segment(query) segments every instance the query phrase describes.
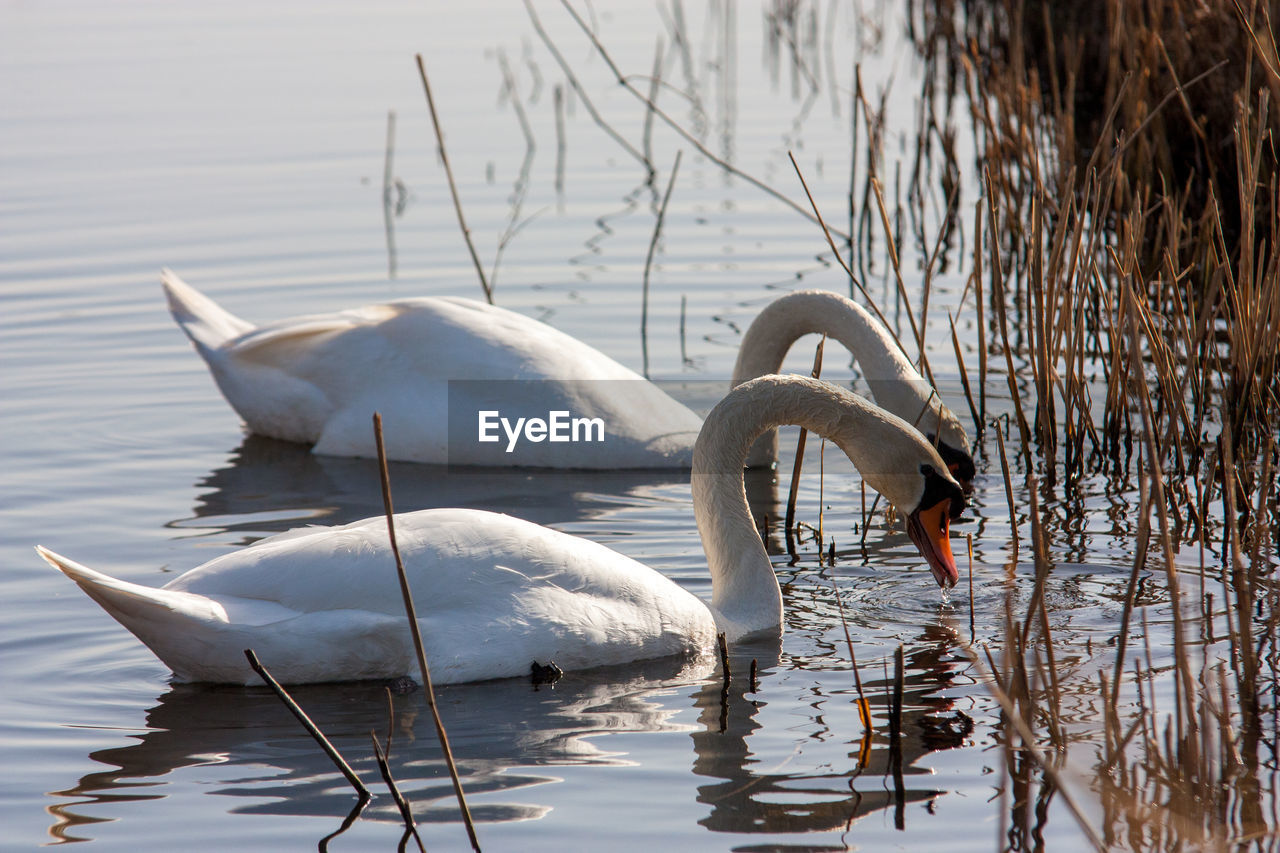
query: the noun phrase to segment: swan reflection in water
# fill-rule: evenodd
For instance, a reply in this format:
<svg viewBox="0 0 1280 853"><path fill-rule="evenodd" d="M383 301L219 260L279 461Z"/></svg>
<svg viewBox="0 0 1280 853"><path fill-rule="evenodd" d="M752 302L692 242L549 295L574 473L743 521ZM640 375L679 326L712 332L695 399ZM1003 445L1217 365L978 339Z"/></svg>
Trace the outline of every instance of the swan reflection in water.
<svg viewBox="0 0 1280 853"><path fill-rule="evenodd" d="M568 674L554 685L538 687L517 679L448 686L437 695L473 817L480 822L536 820L552 812L555 796L542 787L562 780L550 767L645 764L647 754L610 751L606 734L687 733L693 738L693 774L715 780L697 787L697 801L711 807L700 823L714 832L787 834L848 829L859 817L892 808L901 826L904 805L938 797L919 762L927 753L962 745L973 725L940 695L962 666L950 630L931 624L908 648L900 760L894 754L886 731L884 683L863 679L878 730L867 738L856 724L846 731L827 730L836 705L852 705L854 691L843 687L847 670L819 683L781 661L777 640L742 644L731 655L735 676L724 696L718 670L666 660ZM355 803L351 789L275 696L264 689L180 684L159 698L134 744L95 751L89 758L112 768L88 774L54 796L73 799L49 808L56 820L49 833L60 840L84 839L87 826L105 819L94 806L165 799L179 780L160 781L183 768L219 767L209 793L245 800L230 813L330 817L336 830ZM297 686L291 692L377 795L359 818L398 824L400 814L381 786L369 743L370 730L385 739L389 720L383 684L369 683ZM420 823L460 820L421 691L393 696L395 727L390 738L393 770ZM829 739L844 759L838 762L788 761L788 739L808 744ZM789 717L784 728L767 732L762 715L773 702ZM747 673L752 659L759 663L759 692L752 692ZM694 725L677 718L688 705L698 714ZM825 692L826 708L815 707L814 695ZM652 799L656 792L636 789L636 797Z"/></svg>
<svg viewBox="0 0 1280 853"><path fill-rule="evenodd" d="M49 835L62 840L83 840L83 827L106 819L94 814L93 805L164 799L176 780L158 781L184 768L218 767L216 779L233 779L209 792L250 801L226 810L232 813L341 817L353 809L354 792L278 698L266 688L176 684L146 713L145 730L132 744L95 751L88 757L112 768L84 775L74 786L53 795L74 800L48 808L57 820ZM666 660L567 675L551 688L514 679L446 686L436 693L474 820L492 823L541 818L551 806L529 804L528 788L561 781L542 768L558 766L628 764L635 762L602 748L601 733L684 732L690 727L670 720L679 710L651 700L652 693L690 687L708 674L709 663L692 670L682 661ZM386 743L389 719L386 685L376 682L292 686L291 694L376 795L361 816L398 823L401 815L381 783L369 740L372 730ZM414 690L393 695L394 722L389 745L393 772L419 823L460 820L424 695ZM516 792L521 802L503 801Z"/></svg>
<svg viewBox="0 0 1280 853"><path fill-rule="evenodd" d="M735 677L725 691L722 682L705 684L694 696L701 724L693 735L696 756L693 773L719 781L698 786L698 801L710 805L711 813L699 822L713 831L732 833L805 833L849 829L857 819L882 809L893 809L896 828L904 829L906 804L930 800L946 792L928 785L932 773L919 762L931 752L963 746L974 729L971 719L940 694L967 664L957 653L958 639L953 630L935 623L907 645L900 739L895 744L889 733L888 706L892 683L863 676L863 687L876 728L868 733L857 723L837 731L834 720L857 720L856 711L839 714L839 705L851 706L857 695L847 673L804 683L804 698L784 708L787 732L793 733L796 744L791 754L752 748L753 735L764 735L761 714L777 691L767 683L754 693L747 678ZM731 656L731 667L738 676L748 673L753 649L744 647ZM811 748L822 756L796 760L800 753ZM775 731L770 745L785 745L785 738ZM823 767L827 772L804 772L805 767ZM811 711L807 725L798 709ZM833 690L832 681L845 682Z"/></svg>
<svg viewBox="0 0 1280 853"><path fill-rule="evenodd" d="M232 455L228 465L214 470L195 484L200 491L193 518L174 520L171 528L240 532L252 540L306 523L338 524L384 514L378 464L371 459L317 456L304 445L249 434ZM396 511L443 507L487 509L542 524L584 520L616 507L620 501L654 487L688 484L687 471L568 471L508 470L391 462L389 469Z"/></svg>

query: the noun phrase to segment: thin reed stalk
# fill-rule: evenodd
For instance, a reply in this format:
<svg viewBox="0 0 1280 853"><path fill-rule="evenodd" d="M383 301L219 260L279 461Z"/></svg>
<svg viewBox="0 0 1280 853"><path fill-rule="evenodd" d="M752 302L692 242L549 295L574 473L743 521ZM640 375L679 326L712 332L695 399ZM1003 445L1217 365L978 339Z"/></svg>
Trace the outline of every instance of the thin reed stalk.
<svg viewBox="0 0 1280 853"><path fill-rule="evenodd" d="M401 815L407 831L416 842L421 853L426 853L425 847L418 831L409 801L402 795L390 769L387 755L381 746L375 733L371 731L370 735L377 765L382 776Z"/></svg>
<svg viewBox="0 0 1280 853"><path fill-rule="evenodd" d="M807 436L807 429L800 427L784 519L784 533L787 549L793 566L798 559L794 532L795 510ZM817 345L810 376L815 379L820 378L823 353L826 337L825 333ZM821 553L821 539L818 546Z"/></svg>
<svg viewBox="0 0 1280 853"><path fill-rule="evenodd" d="M975 425L975 433L980 436L982 432L982 417L978 409L975 405L962 352L958 335L956 330L954 316L948 313L948 319L953 347L964 393Z"/></svg>
<svg viewBox="0 0 1280 853"><path fill-rule="evenodd" d="M394 280L397 270L397 253L394 232L394 217L396 213L396 206L393 202L395 184L394 179L394 159L396 116L395 110L389 110L387 117L384 157L384 166L382 190L384 225L388 262L388 277Z"/></svg>
<svg viewBox="0 0 1280 853"><path fill-rule="evenodd" d="M1019 537L1017 517L1017 508L1014 501L1012 484L1005 447L1004 438L998 423L993 423L993 430L996 436L1009 516L1010 529L1012 544L1010 559L1011 567L1016 566L1019 552Z"/></svg>
<svg viewBox="0 0 1280 853"><path fill-rule="evenodd" d="M487 302L494 305L493 292L474 247L450 164L433 97L423 59L421 54L416 54L415 58L426 97L433 128L437 139L439 156L445 171L456 215L463 236Z"/></svg>
<svg viewBox="0 0 1280 853"><path fill-rule="evenodd" d="M682 151L677 151L669 180L656 216L654 228L647 251L642 280L642 299L640 328L643 362L643 375L648 379L649 373L648 341L647 336L650 272L653 259L660 236L668 204L678 175Z"/></svg>
<svg viewBox="0 0 1280 853"><path fill-rule="evenodd" d="M303 710L260 662L252 649L245 649L244 653L250 666L285 705L336 766L361 799L368 800L372 795L338 751Z"/></svg>
<svg viewBox="0 0 1280 853"><path fill-rule="evenodd" d="M866 290L862 283L842 257L814 199L802 172L792 153L787 153L813 211L813 217L822 230L833 256L849 277L851 288L855 288L861 294L867 305L887 330L892 328L881 312L875 301ZM896 335L890 335L905 357L907 353Z"/></svg>
<svg viewBox="0 0 1280 853"><path fill-rule="evenodd" d="M860 719L864 728L864 733L870 733L873 729L873 721L871 716L869 703L865 696L858 668L850 631L840 592L833 579L833 588L843 631L849 653L851 669L853 673L855 686L858 695L857 704Z"/></svg>
<svg viewBox="0 0 1280 853"><path fill-rule="evenodd" d="M885 235L887 248L899 297L906 308L905 313L911 327L913 339L917 346L919 364L930 384L935 386L924 345L923 328L918 324L910 307L910 301L902 276L896 241L891 227L880 181L873 177L870 182L873 189Z"/></svg>
<svg viewBox="0 0 1280 853"><path fill-rule="evenodd" d="M553 89L553 94L556 134L555 190L558 197L562 198L564 193L564 180L566 155L564 90L562 85L556 84Z"/></svg>
<svg viewBox="0 0 1280 853"><path fill-rule="evenodd" d="M412 595L407 576L399 551L395 531L394 513L386 454L383 439L381 413L374 412L373 422L382 492L391 550L393 554L406 614L409 629L423 682L424 692L450 776L472 849L480 853L480 847L444 725L440 716L434 692Z"/></svg>

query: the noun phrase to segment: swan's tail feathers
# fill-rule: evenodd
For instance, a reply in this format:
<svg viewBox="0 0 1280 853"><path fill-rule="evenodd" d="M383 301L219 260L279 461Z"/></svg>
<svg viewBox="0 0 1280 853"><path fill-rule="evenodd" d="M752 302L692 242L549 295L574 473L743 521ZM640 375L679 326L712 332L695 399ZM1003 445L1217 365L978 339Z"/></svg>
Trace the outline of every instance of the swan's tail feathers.
<svg viewBox="0 0 1280 853"><path fill-rule="evenodd" d="M186 283L168 268L162 270L161 277L171 313L175 320L196 346L204 353L216 349L229 340L239 336L252 329L253 325L235 316Z"/></svg>
<svg viewBox="0 0 1280 853"><path fill-rule="evenodd" d="M194 623L222 622L226 620L225 612L220 605L206 597L187 592L153 588L113 578L55 553L41 546L36 546L37 553L51 565L64 573L114 618L155 651L153 641L159 633L175 630L177 626L190 627Z"/></svg>

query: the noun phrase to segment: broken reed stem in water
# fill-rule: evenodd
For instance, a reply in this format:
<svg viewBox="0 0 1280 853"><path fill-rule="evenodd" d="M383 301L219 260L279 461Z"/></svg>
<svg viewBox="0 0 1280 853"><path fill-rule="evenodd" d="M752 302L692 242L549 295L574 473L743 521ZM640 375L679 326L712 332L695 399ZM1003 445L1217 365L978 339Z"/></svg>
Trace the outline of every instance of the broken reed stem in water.
<svg viewBox="0 0 1280 853"><path fill-rule="evenodd" d="M869 518L875 514L879 502L881 498L881 494L877 492L874 496L870 510L867 510L865 506L865 483L862 497L863 511L863 527L861 533L859 548L865 550L865 544L867 535L869 528Z"/></svg>
<svg viewBox="0 0 1280 853"><path fill-rule="evenodd" d="M687 295L683 294L681 296L679 323L680 351L682 365L688 365L690 361L687 354L686 341Z"/></svg>
<svg viewBox="0 0 1280 853"><path fill-rule="evenodd" d="M380 413L374 412L373 420L383 499L387 520L389 540L399 580L409 628L423 681L424 691L467 831L472 848L479 853L480 848L444 726L438 710L412 596L406 572L399 551L395 532L394 515Z"/></svg>
<svg viewBox="0 0 1280 853"><path fill-rule="evenodd" d="M396 121L396 114L394 110L388 110L384 157L383 191L384 203L388 204L393 186L395 133Z"/></svg>
<svg viewBox="0 0 1280 853"><path fill-rule="evenodd" d="M1001 262L993 180L988 170L986 176L989 248L991 257L991 275L993 286L991 297L996 306L996 310L1006 366L1006 379L1015 409L1025 462L1028 470L1032 469L1032 440L1021 401L1021 395L1017 385L1017 376L1013 362L1013 349L1009 346L1007 314L1005 303L1005 292Z"/></svg>
<svg viewBox="0 0 1280 853"><path fill-rule="evenodd" d="M793 563L798 559L793 529L799 482L807 436L807 430L800 426L784 522L784 532L788 553ZM820 378L823 352L826 338L825 333L817 345L811 375L815 379ZM819 542L819 554L821 557L821 542Z"/></svg>
<svg viewBox="0 0 1280 853"><path fill-rule="evenodd" d="M439 155L444 168L458 221L466 244L488 304L494 304L493 294L471 239L469 228L466 223L458 191L448 159L447 153L423 59L421 54L416 54L415 58L425 92L434 131L437 139Z"/></svg>
<svg viewBox="0 0 1280 853"><path fill-rule="evenodd" d="M851 235L847 242L849 258L845 266L852 267L857 260L855 243L853 237L857 232L857 216L856 189L858 170L858 141L859 96L861 83L860 64L855 62L854 69L854 90L850 97L851 103L849 181L846 197L847 203L848 233ZM851 278L850 298L854 296L852 286L855 281Z"/></svg>
<svg viewBox="0 0 1280 853"><path fill-rule="evenodd" d="M387 732L385 752L389 758L391 751L395 725L395 712L392 694L390 688L384 686L384 694L386 699L388 716L387 723L388 727Z"/></svg>
<svg viewBox="0 0 1280 853"><path fill-rule="evenodd" d="M424 845L417 829L410 804L400 791L390 769L386 754L383 750L374 732L370 731L370 736L372 741L376 762L383 779L389 790L393 799L399 810L407 830L415 840L421 852L426 853Z"/></svg>
<svg viewBox="0 0 1280 853"><path fill-rule="evenodd" d="M820 567L822 564L822 552L824 540L824 502L825 468L824 464L825 456L825 437L820 437L820 444L818 458L819 468L818 523L815 535ZM834 536L831 543L831 562L834 566Z"/></svg>
<svg viewBox="0 0 1280 853"><path fill-rule="evenodd" d="M642 281L642 307L640 327L643 365L643 374L647 379L649 375L649 365L647 339L647 329L650 273L653 259L661 232L669 200L674 187L682 157L682 151L677 150L671 174L657 214L654 228L647 252Z"/></svg>
<svg viewBox="0 0 1280 853"><path fill-rule="evenodd" d="M987 351L982 280L983 238L982 233L982 205L980 200L975 206L975 212L973 276L978 344L978 374L979 392L978 407L979 421L977 425L979 441L986 422Z"/></svg>
<svg viewBox="0 0 1280 853"><path fill-rule="evenodd" d="M276 694L333 762L362 799L368 800L372 795L337 750L302 709L289 695L260 662L252 649L245 649L244 653L251 667Z"/></svg>
<svg viewBox="0 0 1280 853"><path fill-rule="evenodd" d="M857 665L852 641L842 600L834 580L832 582L841 622L849 652L856 690L858 694L857 705L861 721L864 727L865 732L869 733L873 727L868 701L865 696Z"/></svg>

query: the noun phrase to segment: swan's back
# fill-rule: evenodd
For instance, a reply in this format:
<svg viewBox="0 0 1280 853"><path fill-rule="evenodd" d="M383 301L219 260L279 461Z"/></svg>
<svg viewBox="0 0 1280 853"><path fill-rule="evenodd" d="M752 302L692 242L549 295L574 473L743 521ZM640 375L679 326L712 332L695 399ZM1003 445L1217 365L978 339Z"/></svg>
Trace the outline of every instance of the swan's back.
<svg viewBox="0 0 1280 853"><path fill-rule="evenodd" d="M396 514L397 543L421 614L460 608L491 609L497 597L528 596L532 587L514 580L518 575L593 595L622 595L635 577L671 583L649 568L602 545L503 514L467 509L432 509ZM336 601L346 607L403 617L404 610L384 517L374 517L339 526L312 526L294 529L217 558L178 577L163 588L215 597L233 595L273 601L300 612L312 612L334 607Z"/></svg>

